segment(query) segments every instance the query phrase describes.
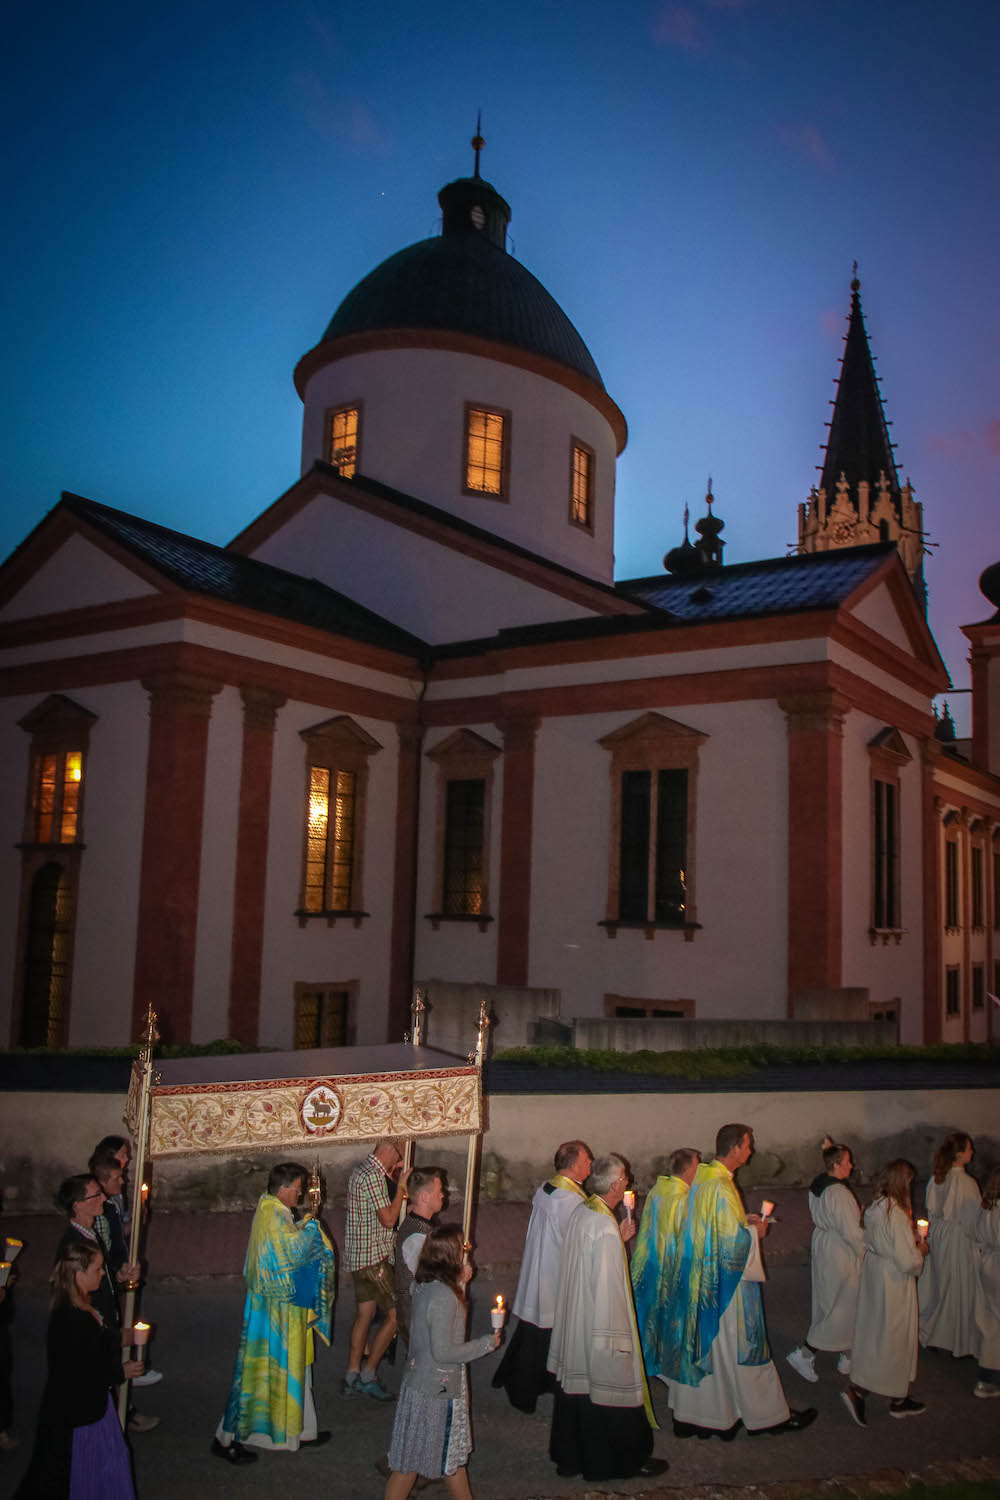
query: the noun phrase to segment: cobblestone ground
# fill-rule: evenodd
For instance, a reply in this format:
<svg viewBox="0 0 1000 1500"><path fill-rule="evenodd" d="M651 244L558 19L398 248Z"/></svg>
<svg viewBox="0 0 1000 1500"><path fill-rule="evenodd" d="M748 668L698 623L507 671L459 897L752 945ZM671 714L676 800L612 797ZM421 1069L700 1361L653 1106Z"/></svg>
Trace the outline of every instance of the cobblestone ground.
<svg viewBox="0 0 1000 1500"><path fill-rule="evenodd" d="M564 1500L584 1496L677 1496L788 1500L814 1493L864 1495L899 1489L914 1472L935 1482L962 1476L1000 1482L997 1402L973 1400L974 1363L937 1354L922 1354L915 1392L929 1405L926 1414L908 1421L890 1420L885 1402L871 1401L870 1426L864 1432L853 1425L839 1400L832 1358L820 1362L822 1379L808 1386L784 1364L784 1356L798 1340L808 1317L808 1270L800 1264L773 1265L765 1296L772 1345L792 1406L817 1405L820 1419L802 1434L752 1440L742 1434L733 1444L673 1439L662 1385L654 1381L660 1426L655 1453L669 1460L670 1470L652 1491L637 1481L590 1488L558 1479L547 1455L549 1400L533 1419L513 1412L490 1383L495 1356L472 1366L472 1403L475 1443L469 1474L476 1500ZM162 1419L156 1431L134 1438L138 1500L226 1500L230 1497L276 1497L305 1492L330 1500L360 1500L383 1493L373 1461L386 1451L394 1408L368 1399L343 1400L338 1393L354 1299L348 1289L338 1304L334 1348L321 1351L315 1372L319 1422L334 1433L328 1446L294 1455L263 1455L251 1468L232 1470L208 1453L210 1440L227 1396L240 1325L243 1291L239 1278L183 1281L152 1280L142 1311L156 1328L152 1362L165 1373L163 1383L138 1393L140 1409ZM20 1290L15 1336L16 1427L24 1443L18 1454L0 1455L0 1496L9 1495L27 1460L43 1373L45 1291L27 1280ZM489 1305L498 1290L511 1297L514 1277L506 1271L474 1282L473 1332L486 1331ZM386 1383L396 1390L402 1374L399 1364L385 1369ZM446 1495L442 1485L424 1491L430 1500Z"/></svg>

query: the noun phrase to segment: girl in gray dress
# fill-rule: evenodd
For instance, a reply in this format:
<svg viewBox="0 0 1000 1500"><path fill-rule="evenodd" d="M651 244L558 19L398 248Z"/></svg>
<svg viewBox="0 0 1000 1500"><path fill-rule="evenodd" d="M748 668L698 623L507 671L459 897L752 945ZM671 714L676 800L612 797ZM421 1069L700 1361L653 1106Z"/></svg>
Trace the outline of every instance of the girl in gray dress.
<svg viewBox="0 0 1000 1500"><path fill-rule="evenodd" d="M464 1341L467 1313L465 1289L472 1268L463 1262L463 1236L458 1226L439 1226L428 1235L417 1264L412 1298L409 1357L398 1400L389 1455L390 1473L383 1500L405 1500L419 1474L427 1478L442 1478L453 1500L471 1500L466 1464L472 1446L465 1364L499 1347L499 1332Z"/></svg>

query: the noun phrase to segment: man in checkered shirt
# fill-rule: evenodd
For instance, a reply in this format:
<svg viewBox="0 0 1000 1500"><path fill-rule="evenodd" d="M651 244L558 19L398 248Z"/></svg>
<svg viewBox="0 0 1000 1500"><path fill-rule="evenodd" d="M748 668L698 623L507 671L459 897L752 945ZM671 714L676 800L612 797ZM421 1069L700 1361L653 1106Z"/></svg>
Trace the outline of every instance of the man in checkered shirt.
<svg viewBox="0 0 1000 1500"><path fill-rule="evenodd" d="M394 1232L405 1197L405 1186L410 1170L399 1171L404 1157L400 1143L392 1138L379 1141L372 1154L354 1168L348 1181L347 1212L343 1266L352 1276L357 1308L349 1339L348 1365L342 1388L344 1397L364 1394L385 1402L394 1399L377 1378L377 1366L396 1333L395 1291L393 1256ZM366 1342L377 1308L385 1315L366 1354Z"/></svg>

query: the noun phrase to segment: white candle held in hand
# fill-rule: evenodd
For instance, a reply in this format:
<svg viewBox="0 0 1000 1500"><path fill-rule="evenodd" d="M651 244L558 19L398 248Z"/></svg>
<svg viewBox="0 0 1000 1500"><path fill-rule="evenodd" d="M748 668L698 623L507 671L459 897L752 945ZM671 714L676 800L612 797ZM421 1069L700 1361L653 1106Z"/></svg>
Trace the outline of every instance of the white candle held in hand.
<svg viewBox="0 0 1000 1500"><path fill-rule="evenodd" d="M761 1217L766 1220L770 1214L773 1213L775 1205L772 1201L764 1200L761 1207Z"/></svg>
<svg viewBox="0 0 1000 1500"><path fill-rule="evenodd" d="M137 1322L132 1329L132 1342L135 1347L141 1349L145 1346L148 1340L150 1329L150 1325L142 1322Z"/></svg>
<svg viewBox="0 0 1000 1500"><path fill-rule="evenodd" d="M626 1211L628 1222L632 1221L635 1204L635 1193L631 1190L627 1190L623 1195L623 1201Z"/></svg>
<svg viewBox="0 0 1000 1500"><path fill-rule="evenodd" d="M502 1295L498 1294L495 1305L491 1310L491 1320L493 1331L498 1332L502 1329L506 1314L506 1310Z"/></svg>
<svg viewBox="0 0 1000 1500"><path fill-rule="evenodd" d="M926 1240L928 1233L929 1225L929 1221L925 1219L917 1219L917 1228L921 1239Z"/></svg>

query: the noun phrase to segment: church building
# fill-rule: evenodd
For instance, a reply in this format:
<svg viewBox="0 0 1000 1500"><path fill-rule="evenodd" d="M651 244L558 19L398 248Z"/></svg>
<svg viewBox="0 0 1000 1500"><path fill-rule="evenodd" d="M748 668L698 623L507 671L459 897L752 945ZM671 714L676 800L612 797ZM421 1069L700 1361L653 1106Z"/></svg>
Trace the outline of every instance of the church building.
<svg viewBox="0 0 1000 1500"><path fill-rule="evenodd" d="M270 1049L397 1040L407 1026L412 985L428 979L557 990L563 1019L608 1015L731 1018L892 1017L904 1042L986 1039L1000 976L1000 564L986 571L969 627L974 705L972 743L956 744L933 707L949 678L926 622L921 508L896 472L856 284L821 484L800 508L796 555L726 566L715 496L655 577L613 578L615 468L628 428L585 342L554 299L507 250L508 203L480 175L441 189L441 233L395 253L349 292L294 373L303 408L301 476L223 548L68 492L0 568L0 1046L119 1044L133 1038L151 1001L166 1040L203 1042L227 1036Z"/></svg>

